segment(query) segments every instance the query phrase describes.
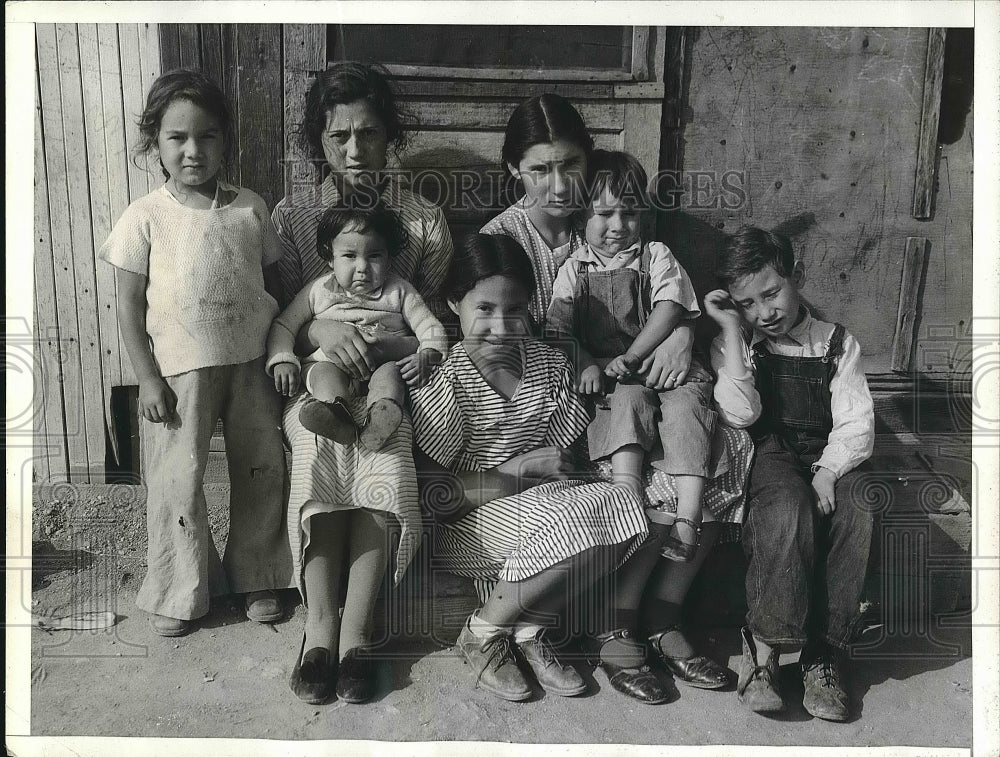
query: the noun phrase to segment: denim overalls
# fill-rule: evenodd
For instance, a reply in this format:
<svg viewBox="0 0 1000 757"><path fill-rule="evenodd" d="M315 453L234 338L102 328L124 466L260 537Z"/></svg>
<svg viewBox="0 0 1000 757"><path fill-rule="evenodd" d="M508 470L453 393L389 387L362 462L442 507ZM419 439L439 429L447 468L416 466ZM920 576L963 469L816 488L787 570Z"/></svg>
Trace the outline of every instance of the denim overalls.
<svg viewBox="0 0 1000 757"><path fill-rule="evenodd" d="M627 445L638 444L647 453L662 441L663 459L651 461L652 465L670 474L706 476L717 475L727 468L728 461L716 461L716 470L711 471L713 434L717 415L712 406L712 384L705 382L693 382L669 391L657 392L638 383L616 383L607 396L607 402L598 404L595 417L588 429L588 443L591 460L600 460ZM645 244L640 260L639 271L626 267L599 271L594 264L576 260L578 275L574 295L573 332L585 348L602 366L611 359L626 352L643 327L651 310L650 251Z"/></svg>
<svg viewBox="0 0 1000 757"><path fill-rule="evenodd" d="M757 450L747 488L748 508L742 542L749 561L746 583L749 625L754 636L769 644L797 645L820 638L841 649L849 644L859 617L859 604L866 572L872 528L872 515L851 499L851 485L858 468L839 479L835 487L836 507L831 516L823 517L816 508L811 467L820 457L833 426L830 386L843 350L844 327L836 324L824 357L777 356L766 349L766 339L754 345L755 383L763 406L760 418L750 429Z"/></svg>

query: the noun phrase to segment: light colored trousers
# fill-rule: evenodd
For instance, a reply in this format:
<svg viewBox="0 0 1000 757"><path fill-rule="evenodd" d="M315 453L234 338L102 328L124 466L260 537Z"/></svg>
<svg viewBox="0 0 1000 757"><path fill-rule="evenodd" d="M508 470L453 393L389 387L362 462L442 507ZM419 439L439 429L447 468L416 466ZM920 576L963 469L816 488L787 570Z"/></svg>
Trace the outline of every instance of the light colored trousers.
<svg viewBox="0 0 1000 757"><path fill-rule="evenodd" d="M140 610L190 621L208 613L210 596L295 586L285 520L288 486L281 430L281 399L265 372L263 357L241 364L202 368L164 379L177 396L176 419L168 424L144 422L143 453L147 490L148 570L136 601ZM216 421L222 417L230 483L229 533L224 556L221 562L210 532L203 480Z"/></svg>

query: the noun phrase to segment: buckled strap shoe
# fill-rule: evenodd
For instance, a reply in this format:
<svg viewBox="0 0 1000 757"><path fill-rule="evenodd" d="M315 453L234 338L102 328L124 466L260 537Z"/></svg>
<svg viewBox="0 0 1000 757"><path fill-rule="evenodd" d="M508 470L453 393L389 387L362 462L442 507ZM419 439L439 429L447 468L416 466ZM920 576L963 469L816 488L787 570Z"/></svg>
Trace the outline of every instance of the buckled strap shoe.
<svg viewBox="0 0 1000 757"><path fill-rule="evenodd" d="M647 663L645 645L637 641L629 629L616 629L590 638L588 642L591 663L601 668L607 676L612 687L623 694L646 704L658 704L666 702L669 698L669 693Z"/></svg>
<svg viewBox="0 0 1000 757"><path fill-rule="evenodd" d="M547 692L561 696L576 696L586 691L587 685L579 674L574 668L559 661L553 649L541 635L534 638L516 642L517 646L542 688Z"/></svg>
<svg viewBox="0 0 1000 757"><path fill-rule="evenodd" d="M666 633L679 630L678 626L673 626L652 634L648 638L654 651L665 667L674 677L677 681L693 687L712 690L725 688L733 684L736 676L729 669L702 655L696 655L685 658L674 657L665 654L659 642Z"/></svg>
<svg viewBox="0 0 1000 757"><path fill-rule="evenodd" d="M754 712L766 713L783 711L784 703L777 686L778 676L778 660L780 652L777 646L772 647L771 652L763 665L758 664L755 645L749 628L745 627L741 630L743 646L743 656L737 684L738 700Z"/></svg>
<svg viewBox="0 0 1000 757"><path fill-rule="evenodd" d="M512 637L507 631L501 631L485 638L478 637L471 631L468 621L460 633L455 645L476 675L476 685L503 699L510 701L524 701L531 697L531 689L518 666L515 651L516 647Z"/></svg>

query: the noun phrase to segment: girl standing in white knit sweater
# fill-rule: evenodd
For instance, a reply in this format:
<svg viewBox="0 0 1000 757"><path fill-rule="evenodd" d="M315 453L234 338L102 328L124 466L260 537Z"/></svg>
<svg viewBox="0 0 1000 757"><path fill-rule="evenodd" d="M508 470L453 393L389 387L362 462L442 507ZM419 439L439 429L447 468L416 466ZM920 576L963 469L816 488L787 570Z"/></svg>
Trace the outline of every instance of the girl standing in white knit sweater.
<svg viewBox="0 0 1000 757"><path fill-rule="evenodd" d="M250 190L225 183L220 174L234 146L232 111L219 87L201 73L184 70L163 74L151 86L139 124L142 141L140 153L156 155L167 182L128 206L99 253L117 269L119 327L139 383L139 407L144 423L144 473L147 486L148 570L136 603L150 614L151 630L166 637L187 634L191 621L207 614L211 594L245 593L248 618L271 623L282 617L282 606L273 590L294 585L284 512L287 481L281 433L281 401L264 371L265 338L278 306L264 287L263 268L277 262L282 252L263 200ZM219 417L223 421L231 489L229 537L221 562L212 541L202 483L213 432Z"/></svg>

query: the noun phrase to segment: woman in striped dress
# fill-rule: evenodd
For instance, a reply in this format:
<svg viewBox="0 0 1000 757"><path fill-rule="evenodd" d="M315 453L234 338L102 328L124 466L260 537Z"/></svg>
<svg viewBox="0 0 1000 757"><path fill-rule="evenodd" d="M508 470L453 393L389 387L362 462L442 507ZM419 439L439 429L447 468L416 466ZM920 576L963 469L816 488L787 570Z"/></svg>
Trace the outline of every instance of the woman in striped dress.
<svg viewBox="0 0 1000 757"><path fill-rule="evenodd" d="M375 693L371 662L366 652L374 606L387 563L387 515L394 515L402 527L394 578L398 583L420 539L420 513L412 451L412 425L405 416L396 434L376 453L357 443L344 445L308 432L299 421L299 409L308 396L302 392L285 406L283 425L292 454L288 527L298 585L308 609L305 634L289 685L300 698L315 704L331 697L336 676L336 696L350 702L366 701ZM285 251L279 268L284 307L304 285L329 268L317 252L317 226L325 210L341 199L363 201L379 191L385 204L397 213L408 234L408 245L390 260L393 272L413 284L436 315L444 311L438 292L452 255L452 241L441 210L382 175L390 144L398 154L407 141L403 122L386 77L374 67L353 63L340 63L319 74L307 94L301 134L302 147L331 171L320 187L298 187L277 205L272 216ZM412 337L384 337L371 345L352 324L316 319L300 333L297 348L302 355L321 347L331 361L359 381L367 378L373 365L411 353L416 343ZM350 566L341 619L340 614L341 566L346 555ZM350 408L357 422L364 421L366 397L357 397Z"/></svg>
<svg viewBox="0 0 1000 757"><path fill-rule="evenodd" d="M532 696L519 663L523 660L545 691L568 697L587 689L576 670L559 662L539 625L562 613L567 591L605 574L628 557L647 534L646 517L636 495L626 486L577 479L570 447L585 434L589 418L572 388L571 366L561 352L530 338L529 303L536 287L527 256L516 242L505 236L476 235L470 238L452 265L444 286L450 308L458 315L463 337L428 384L413 395L415 437L421 470L437 476L424 490L425 509L435 516L434 557L449 571L492 586L482 608L469 617L455 644L477 675L477 685L505 699L518 702ZM649 701L665 701L668 695L654 676L646 676L644 694Z"/></svg>
<svg viewBox="0 0 1000 757"><path fill-rule="evenodd" d="M620 667L641 671L646 659L645 644L635 640L636 629L643 628L655 655L680 682L703 688L722 688L732 684L732 673L705 656L696 654L679 626L682 605L692 583L718 535L721 522L742 522L743 490L753 446L745 432L718 425L716 444L730 456L729 472L707 483L703 501L715 518L703 521L699 551L690 563L657 559L667 531L654 524L652 537L616 576L615 601L610 626L591 640L613 685L629 694ZM522 102L509 117L500 162L524 194L520 200L484 225L482 233L508 235L527 251L537 286L529 309L539 331L545 331L545 319L557 271L572 250L585 243L575 218L587 199L583 178L594 144L580 115L566 99L554 94L544 94ZM648 386L659 391L670 390L690 380L711 380L711 375L690 362L694 329L682 323L654 352L644 370ZM646 497L656 511L676 508L676 486L672 476L648 471ZM605 661L614 655L618 665Z"/></svg>

